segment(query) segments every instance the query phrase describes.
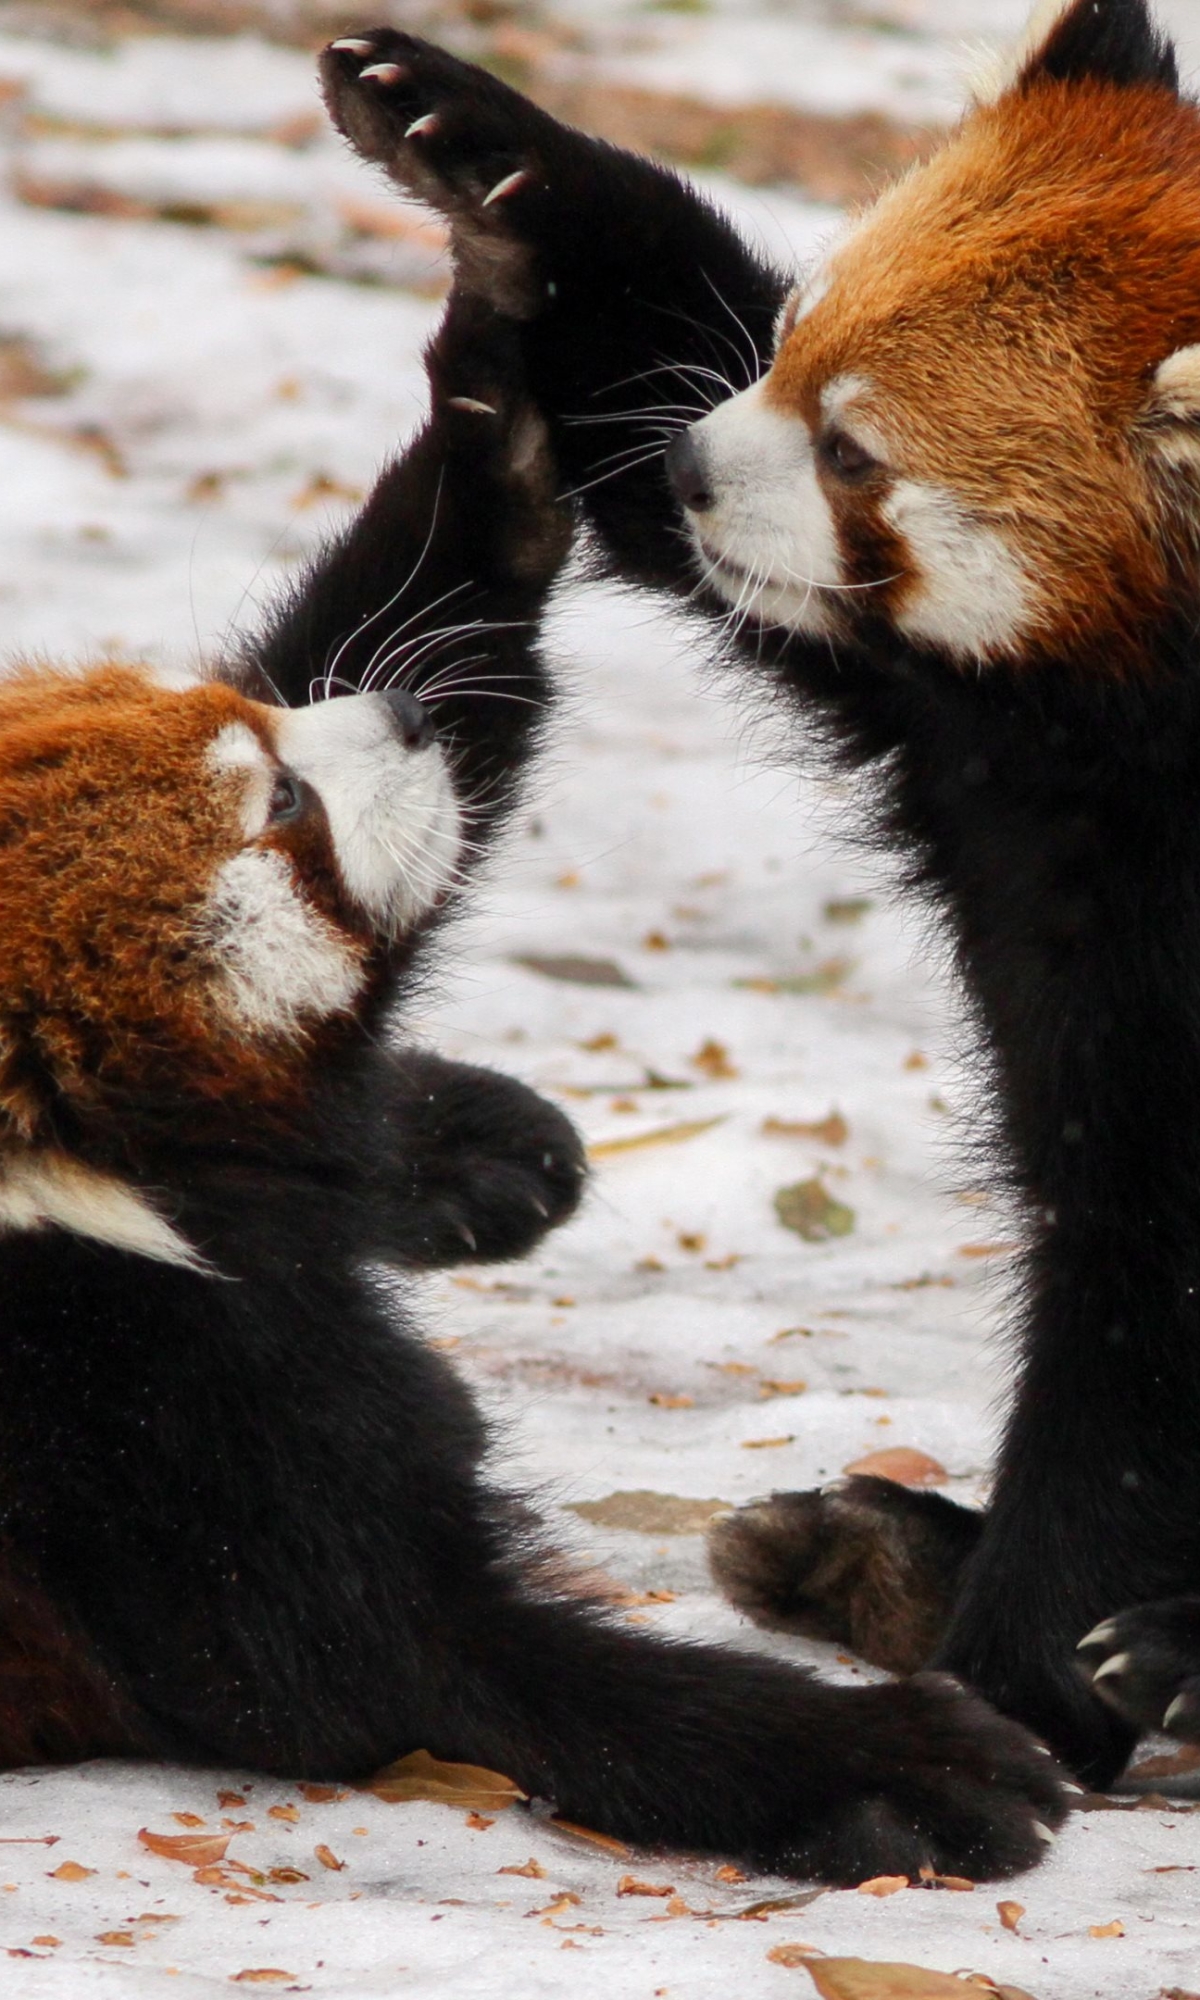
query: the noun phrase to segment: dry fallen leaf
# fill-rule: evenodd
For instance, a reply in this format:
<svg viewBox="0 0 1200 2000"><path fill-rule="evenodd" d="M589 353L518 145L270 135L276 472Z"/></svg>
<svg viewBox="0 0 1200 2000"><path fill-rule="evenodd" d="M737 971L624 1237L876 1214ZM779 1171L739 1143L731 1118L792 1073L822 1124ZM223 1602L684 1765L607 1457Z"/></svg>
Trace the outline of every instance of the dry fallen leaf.
<svg viewBox="0 0 1200 2000"><path fill-rule="evenodd" d="M293 1884L310 1880L308 1875L294 1866L288 1865L269 1868L267 1879L274 1883Z"/></svg>
<svg viewBox="0 0 1200 2000"><path fill-rule="evenodd" d="M704 1040L694 1055L688 1059L691 1066L699 1070L712 1080L723 1080L736 1078L740 1072L730 1059L728 1049L720 1042L710 1037Z"/></svg>
<svg viewBox="0 0 1200 2000"><path fill-rule="evenodd" d="M764 1399L795 1396L804 1393L807 1389L807 1381L802 1379L793 1379L763 1378L758 1385L760 1397Z"/></svg>
<svg viewBox="0 0 1200 2000"><path fill-rule="evenodd" d="M574 954L553 955L531 954L517 954L513 962L550 980L594 986L632 988L635 983L614 960Z"/></svg>
<svg viewBox="0 0 1200 2000"><path fill-rule="evenodd" d="M217 1800L219 1808L224 1811L240 1808L244 1808L247 1802L246 1798L242 1793L231 1790L219 1790L217 1794Z"/></svg>
<svg viewBox="0 0 1200 2000"><path fill-rule="evenodd" d="M614 1837L552 1815L550 1824L558 1830L570 1836L601 1848L623 1859L631 1857L632 1850L626 1843Z"/></svg>
<svg viewBox="0 0 1200 2000"><path fill-rule="evenodd" d="M587 1147L588 1158L592 1160L655 1147L681 1143L710 1130L724 1121L724 1115L699 1120L683 1121L642 1133L595 1142Z"/></svg>
<svg viewBox="0 0 1200 2000"><path fill-rule="evenodd" d="M83 1866L73 1861L65 1861L52 1871L48 1871L50 1879L54 1879L66 1882L79 1882L95 1874L95 1870Z"/></svg>
<svg viewBox="0 0 1200 2000"><path fill-rule="evenodd" d="M997 1909L1003 1929L1016 1933L1019 1922L1025 1913L1025 1907L1018 1902L1011 1900L1003 1900L997 1903Z"/></svg>
<svg viewBox="0 0 1200 2000"><path fill-rule="evenodd" d="M221 1862L224 1858L232 1837L229 1833L219 1835L205 1834L161 1835L142 1828L137 1837L142 1845L159 1856L179 1862L194 1868L207 1866Z"/></svg>
<svg viewBox="0 0 1200 2000"><path fill-rule="evenodd" d="M321 1866L331 1871L341 1871L345 1869L346 1863L338 1858L326 1844L320 1843L313 1850L315 1857Z"/></svg>
<svg viewBox="0 0 1200 2000"><path fill-rule="evenodd" d="M776 1436L743 1440L740 1448L752 1450L769 1449L782 1447L794 1442L795 1434L784 1434Z"/></svg>
<svg viewBox="0 0 1200 2000"><path fill-rule="evenodd" d="M694 1407L694 1398L685 1393L656 1392L649 1395L647 1399L652 1405L669 1409L690 1408Z"/></svg>
<svg viewBox="0 0 1200 2000"><path fill-rule="evenodd" d="M822 2000L974 2000L980 1995L991 1996L991 2000L1033 2000L1024 1990L995 1983L984 1975L960 1977L907 1964L869 1961L853 1958L810 1958L802 1960Z"/></svg>
<svg viewBox="0 0 1200 2000"><path fill-rule="evenodd" d="M655 1536L702 1534L716 1516L732 1511L732 1503L717 1498L694 1498L641 1489L616 1492L601 1499L569 1504L569 1510L591 1523L610 1529L627 1530Z"/></svg>
<svg viewBox="0 0 1200 2000"><path fill-rule="evenodd" d="M618 1896L671 1897L675 1892L675 1884L655 1884L640 1879L631 1874L625 1874L618 1882L616 1892Z"/></svg>
<svg viewBox="0 0 1200 2000"><path fill-rule="evenodd" d="M847 1122L839 1112L835 1110L822 1120L816 1121L787 1120L768 1115L763 1121L761 1128L764 1135L811 1140L834 1148L845 1143L849 1133Z"/></svg>
<svg viewBox="0 0 1200 2000"><path fill-rule="evenodd" d="M580 1905L581 1897L577 1892L563 1891L557 1894L549 1904L529 1911L526 1915L540 1917L552 1917L565 1914L572 1908Z"/></svg>
<svg viewBox="0 0 1200 2000"><path fill-rule="evenodd" d="M774 1207L780 1223L807 1241L820 1242L850 1234L855 1224L854 1210L833 1198L818 1176L780 1188L774 1198Z"/></svg>
<svg viewBox="0 0 1200 2000"><path fill-rule="evenodd" d="M817 1949L802 1943L781 1943L769 1949L766 1954L767 1961L791 1968L803 1966L812 1958L822 1955Z"/></svg>
<svg viewBox="0 0 1200 2000"><path fill-rule="evenodd" d="M532 1856L525 1864L512 1864L498 1868L496 1872L502 1875L508 1875L531 1879L544 1879L546 1874L544 1866Z"/></svg>
<svg viewBox="0 0 1200 2000"><path fill-rule="evenodd" d="M281 1985L294 1982L297 1977L294 1973L276 1968L256 1968L244 1970L231 1976L232 1983L269 1984Z"/></svg>
<svg viewBox="0 0 1200 2000"><path fill-rule="evenodd" d="M60 1946L62 1941L56 1936L52 1934L43 1934L34 1937L30 1942L35 1946L47 1948L55 1948Z"/></svg>
<svg viewBox="0 0 1200 2000"><path fill-rule="evenodd" d="M733 1863L727 1863L722 1865L715 1870L715 1879L723 1883L741 1883L749 1879L746 1873Z"/></svg>
<svg viewBox="0 0 1200 2000"><path fill-rule="evenodd" d="M282 1805L276 1805L268 1808L268 1817L289 1823L297 1823L300 1817L299 1810L294 1804L289 1803Z"/></svg>
<svg viewBox="0 0 1200 2000"><path fill-rule="evenodd" d="M887 1897L909 1887L909 1878L904 1875L883 1875L865 1880L857 1885L857 1893L880 1898Z"/></svg>
<svg viewBox="0 0 1200 2000"><path fill-rule="evenodd" d="M370 1781L355 1787L390 1804L417 1801L446 1803L470 1810L496 1812L528 1797L511 1779L481 1767L437 1760L424 1750L418 1750L384 1768Z"/></svg>
<svg viewBox="0 0 1200 2000"><path fill-rule="evenodd" d="M132 1947L136 1943L133 1934L127 1931L114 1930L101 1933L96 1935L96 1941L104 1945L112 1947Z"/></svg>
<svg viewBox="0 0 1200 2000"><path fill-rule="evenodd" d="M174 1812L172 1816L178 1824L192 1829L205 1827L206 1823L202 1817L192 1812Z"/></svg>
<svg viewBox="0 0 1200 2000"><path fill-rule="evenodd" d="M909 1487L929 1487L945 1483L949 1476L945 1468L929 1455L909 1447L891 1447L864 1455L842 1468L848 1474L860 1474L876 1476Z"/></svg>
<svg viewBox="0 0 1200 2000"><path fill-rule="evenodd" d="M338 1802L347 1798L350 1794L332 1785L307 1782L302 1782L298 1788L308 1803L318 1804Z"/></svg>
<svg viewBox="0 0 1200 2000"><path fill-rule="evenodd" d="M1095 1938L1121 1937L1125 1936L1125 1928L1123 1923L1119 1918L1102 1925L1096 1925L1089 1927L1089 1935Z"/></svg>

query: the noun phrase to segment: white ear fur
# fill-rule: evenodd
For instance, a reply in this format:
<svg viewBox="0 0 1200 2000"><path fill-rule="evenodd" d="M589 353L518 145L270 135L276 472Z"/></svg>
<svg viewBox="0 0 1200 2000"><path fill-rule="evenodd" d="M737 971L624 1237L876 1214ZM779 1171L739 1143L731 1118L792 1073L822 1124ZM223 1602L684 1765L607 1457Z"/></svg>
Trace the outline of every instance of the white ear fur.
<svg viewBox="0 0 1200 2000"><path fill-rule="evenodd" d="M967 81L969 93L974 104L979 107L994 104L1017 84L1021 76L1045 44L1060 20L1074 4L1076 0L1038 0L1016 42L1005 50L981 49L977 59L971 63Z"/></svg>
<svg viewBox="0 0 1200 2000"><path fill-rule="evenodd" d="M1143 434L1158 457L1172 464L1200 467L1200 344L1178 349L1166 357L1155 372L1149 398L1142 415Z"/></svg>

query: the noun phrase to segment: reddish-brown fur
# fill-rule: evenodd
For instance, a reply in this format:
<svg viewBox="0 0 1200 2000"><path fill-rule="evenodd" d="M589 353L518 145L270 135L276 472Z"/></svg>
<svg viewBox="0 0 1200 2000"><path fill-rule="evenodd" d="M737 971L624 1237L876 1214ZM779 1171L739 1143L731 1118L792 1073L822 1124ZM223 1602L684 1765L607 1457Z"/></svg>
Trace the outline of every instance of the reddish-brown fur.
<svg viewBox="0 0 1200 2000"><path fill-rule="evenodd" d="M1101 647L1101 663L1119 674L1140 654L1136 628L1161 610L1169 589L1174 519L1156 458L1152 372L1171 352L1200 340L1200 109L1160 87L1034 76L971 115L941 152L884 196L830 261L831 288L785 339L767 379L767 399L813 422L819 389L842 373L866 377L874 386L854 407L879 421L891 471L947 488L1019 556L1035 590L1032 653ZM884 527L875 513L881 494L867 486L830 495L844 521ZM892 585L888 611L901 608L908 575Z"/></svg>

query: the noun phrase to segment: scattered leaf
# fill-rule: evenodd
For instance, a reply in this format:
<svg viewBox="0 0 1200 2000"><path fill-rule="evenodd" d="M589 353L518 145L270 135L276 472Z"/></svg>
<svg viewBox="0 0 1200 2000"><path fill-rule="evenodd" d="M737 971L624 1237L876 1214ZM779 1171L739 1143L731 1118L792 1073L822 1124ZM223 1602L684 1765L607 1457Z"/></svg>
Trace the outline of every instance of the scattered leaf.
<svg viewBox="0 0 1200 2000"><path fill-rule="evenodd" d="M274 1819L288 1823L298 1823L300 1817L299 1810L294 1804L289 1803L273 1806L268 1809L268 1816Z"/></svg>
<svg viewBox="0 0 1200 2000"><path fill-rule="evenodd" d="M997 1240L965 1243L959 1246L956 1253L960 1258L978 1260L993 1257L1014 1255L1021 1247L1016 1242L1007 1240Z"/></svg>
<svg viewBox="0 0 1200 2000"><path fill-rule="evenodd" d="M115 1947L133 1947L136 1939L130 1931L112 1930L96 1934L96 1941L106 1946Z"/></svg>
<svg viewBox="0 0 1200 2000"><path fill-rule="evenodd" d="M244 1970L231 1976L231 1983L261 1984L265 1985L272 1984L278 1985L292 1983L297 1978L294 1973L276 1968L256 1968Z"/></svg>
<svg viewBox="0 0 1200 2000"><path fill-rule="evenodd" d="M72 1861L65 1861L52 1871L48 1871L50 1879L55 1879L66 1882L79 1882L95 1874L95 1870Z"/></svg>
<svg viewBox="0 0 1200 2000"><path fill-rule="evenodd" d="M544 1866L533 1856L524 1864L512 1864L498 1868L496 1872L500 1874L531 1879L544 1879L546 1874Z"/></svg>
<svg viewBox="0 0 1200 2000"><path fill-rule="evenodd" d="M787 1120L769 1116L762 1121L761 1129L764 1135L811 1140L823 1145L838 1147L845 1143L850 1133L845 1118L835 1109L824 1120L810 1121Z"/></svg>
<svg viewBox="0 0 1200 2000"><path fill-rule="evenodd" d="M930 1867L924 1866L919 1869L919 1879L921 1886L932 1890L962 1893L973 1892L977 1884L973 1879L955 1875L938 1873Z"/></svg>
<svg viewBox="0 0 1200 2000"><path fill-rule="evenodd" d="M811 971L788 975L740 978L733 981L735 988L767 994L812 995L830 995L837 992L854 966L854 960L844 957L834 957L823 962Z"/></svg>
<svg viewBox="0 0 1200 2000"><path fill-rule="evenodd" d="M418 1750L384 1768L372 1780L354 1789L368 1792L389 1804L420 1801L445 1803L477 1811L498 1812L528 1796L507 1777L481 1767L437 1760L424 1750Z"/></svg>
<svg viewBox="0 0 1200 2000"><path fill-rule="evenodd" d="M191 1828L202 1828L207 1824L202 1817L194 1813L188 1812L174 1812L172 1816L178 1824Z"/></svg>
<svg viewBox="0 0 1200 2000"><path fill-rule="evenodd" d="M1016 1933L1019 1922L1025 1913L1025 1906L1013 1900L1003 1900L997 1903L997 1910L1003 1929Z"/></svg>
<svg viewBox="0 0 1200 2000"><path fill-rule="evenodd" d="M739 1072L735 1064L731 1061L728 1050L724 1044L710 1037L705 1039L695 1053L688 1059L691 1066L699 1070L711 1080L724 1080L736 1078Z"/></svg>
<svg viewBox="0 0 1200 2000"><path fill-rule="evenodd" d="M619 1897L633 1896L658 1898L669 1897L675 1894L675 1884L655 1884L638 1878L631 1874L626 1874L618 1881L616 1893Z"/></svg>
<svg viewBox="0 0 1200 2000"><path fill-rule="evenodd" d="M1089 1935L1095 1938L1123 1937L1125 1933L1125 1927L1122 1921L1118 1918L1102 1925L1094 1925L1089 1928Z"/></svg>
<svg viewBox="0 0 1200 2000"><path fill-rule="evenodd" d="M224 1811L246 1807L247 1799L242 1793L231 1790L220 1790L217 1794L217 1802L220 1809ZM302 1785L301 1790L305 1789Z"/></svg>
<svg viewBox="0 0 1200 2000"><path fill-rule="evenodd" d="M346 1863L338 1858L326 1844L320 1843L313 1850L315 1857L322 1867L330 1871L339 1872L345 1869Z"/></svg>
<svg viewBox="0 0 1200 2000"><path fill-rule="evenodd" d="M686 1535L703 1533L716 1516L732 1511L732 1503L716 1498L694 1498L640 1489L616 1492L599 1500L571 1503L568 1509L587 1521L605 1528L631 1531L651 1535Z"/></svg>
<svg viewBox="0 0 1200 2000"><path fill-rule="evenodd" d="M723 1114L706 1119L681 1121L645 1132L594 1142L586 1148L589 1159L594 1160L619 1154L682 1143L704 1133L725 1122Z"/></svg>
<svg viewBox="0 0 1200 2000"><path fill-rule="evenodd" d="M628 1844L614 1837L553 1815L550 1824L563 1833L599 1847L623 1859L630 1857L632 1851Z"/></svg>
<svg viewBox="0 0 1200 2000"><path fill-rule="evenodd" d="M159 1856L196 1868L220 1863L224 1858L232 1837L229 1833L219 1835L211 1834L160 1835L145 1828L139 1830L138 1839L143 1846Z"/></svg>
<svg viewBox="0 0 1200 2000"><path fill-rule="evenodd" d="M879 1898L888 1897L909 1886L909 1878L904 1875L882 1875L863 1881L857 1885L858 1893Z"/></svg>
<svg viewBox="0 0 1200 2000"><path fill-rule="evenodd" d="M61 1946L62 1940L52 1934L42 1934L34 1937L30 1942L35 1946L47 1948L55 1948Z"/></svg>
<svg viewBox="0 0 1200 2000"><path fill-rule="evenodd" d="M314 1804L338 1802L349 1798L349 1793L332 1785L307 1782L302 1782L298 1788L307 1802Z"/></svg>
<svg viewBox="0 0 1200 2000"><path fill-rule="evenodd" d="M815 1948L801 1943L783 1943L772 1947L766 1952L766 1957L769 1962L792 1968L806 1965L812 1957L821 1955Z"/></svg>
<svg viewBox="0 0 1200 2000"><path fill-rule="evenodd" d="M593 986L632 988L636 984L614 960L573 954L552 955L532 954L517 954L513 962L552 981Z"/></svg>
<svg viewBox="0 0 1200 2000"><path fill-rule="evenodd" d="M983 1994L995 2000L1033 2000L1022 1989L995 1983L985 1975L956 1976L907 1964L867 1961L855 1958L810 1958L802 1960L822 2000L965 2000Z"/></svg>
<svg viewBox="0 0 1200 2000"><path fill-rule="evenodd" d="M931 1487L946 1483L950 1475L939 1462L927 1454L913 1448L903 1447L890 1447L864 1455L843 1467L844 1473L876 1476L907 1487Z"/></svg>
<svg viewBox="0 0 1200 2000"><path fill-rule="evenodd" d="M823 904L822 913L827 922L840 924L857 924L873 907L872 899L864 896L830 898Z"/></svg>
<svg viewBox="0 0 1200 2000"><path fill-rule="evenodd" d="M715 1870L715 1879L723 1883L741 1883L749 1879L746 1873L734 1864L728 1863L722 1865Z"/></svg>
<svg viewBox="0 0 1200 2000"><path fill-rule="evenodd" d="M694 1408L694 1398L686 1393L654 1392L647 1397L648 1402L655 1406L672 1409L687 1408Z"/></svg>
<svg viewBox="0 0 1200 2000"><path fill-rule="evenodd" d="M269 1868L267 1879L273 1883L288 1884L293 1884L310 1880L308 1875L294 1866L287 1865Z"/></svg>
<svg viewBox="0 0 1200 2000"><path fill-rule="evenodd" d="M764 1399L795 1396L804 1393L807 1389L807 1381L800 1379L763 1378L759 1384L760 1397Z"/></svg>
<svg viewBox="0 0 1200 2000"><path fill-rule="evenodd" d="M581 1897L577 1892L563 1891L556 1895L550 1904L528 1911L527 1915L533 1917L553 1917L565 1914L571 1909L580 1905Z"/></svg>
<svg viewBox="0 0 1200 2000"><path fill-rule="evenodd" d="M740 1448L752 1450L768 1449L782 1447L794 1442L795 1433L776 1436L743 1440Z"/></svg>
<svg viewBox="0 0 1200 2000"><path fill-rule="evenodd" d="M821 1242L848 1234L854 1229L855 1217L853 1210L833 1197L818 1177L782 1187L774 1196L774 1208L781 1224L808 1241Z"/></svg>

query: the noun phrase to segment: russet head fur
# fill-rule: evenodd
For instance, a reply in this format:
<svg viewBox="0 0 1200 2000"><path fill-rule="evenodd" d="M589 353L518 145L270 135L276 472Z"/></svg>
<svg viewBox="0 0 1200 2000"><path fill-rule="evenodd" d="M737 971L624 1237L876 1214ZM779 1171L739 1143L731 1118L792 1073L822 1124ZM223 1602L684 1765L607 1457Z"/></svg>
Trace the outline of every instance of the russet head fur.
<svg viewBox="0 0 1200 2000"><path fill-rule="evenodd" d="M884 195L783 313L775 362L761 382L716 410L690 434L704 477L693 480L692 526L719 590L767 619L834 639L881 618L905 639L971 665L1095 654L1102 671L1135 673L1146 652L1146 632L1182 590L1196 591L1200 477L1200 108L1178 96L1173 59L1137 0L1079 0L1033 33L1006 81L973 108L941 151Z"/></svg>
<svg viewBox="0 0 1200 2000"><path fill-rule="evenodd" d="M450 885L457 849L457 813L440 751L432 743L406 747L387 696L357 696L296 712L267 707L218 682L168 689L140 670L107 665L82 675L23 668L0 681L0 1142L48 1143L105 1104L285 1099L300 1086L315 1043L345 1028L373 986L382 951Z"/></svg>

